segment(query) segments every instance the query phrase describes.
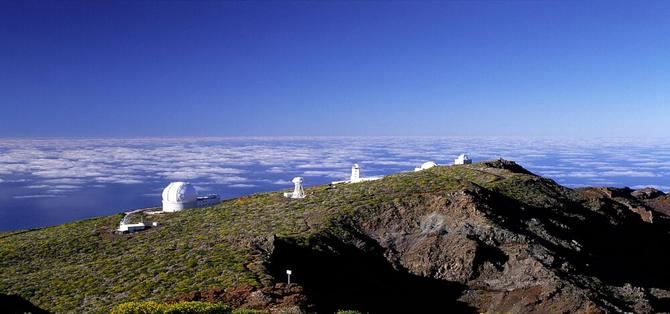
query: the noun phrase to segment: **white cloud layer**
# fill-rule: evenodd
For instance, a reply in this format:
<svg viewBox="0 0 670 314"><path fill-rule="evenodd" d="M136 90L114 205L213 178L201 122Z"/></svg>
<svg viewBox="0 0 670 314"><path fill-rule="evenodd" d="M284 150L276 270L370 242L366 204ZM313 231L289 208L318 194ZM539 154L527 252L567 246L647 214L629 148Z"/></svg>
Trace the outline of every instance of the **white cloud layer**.
<svg viewBox="0 0 670 314"><path fill-rule="evenodd" d="M428 160L449 165L458 154L466 152L476 160L503 158L515 160L536 173L556 179L566 184L610 183L624 185L630 180L648 180L643 182L667 187L670 183L666 178L670 173L670 153L658 147L668 147L670 140L642 141L638 139L596 139L592 140L547 138L439 137L366 137L361 138L196 138L156 139L0 140L0 183L20 182L28 189L45 192L14 197L51 197L55 194L73 193L83 186L105 187L114 184L129 185L150 182L161 184L181 180L197 182L201 185L216 184L242 188L276 185L291 185L290 180L294 176L305 176L307 183L316 181L323 182L334 179L347 179L353 162L361 163L363 175L382 175L413 168Z"/></svg>

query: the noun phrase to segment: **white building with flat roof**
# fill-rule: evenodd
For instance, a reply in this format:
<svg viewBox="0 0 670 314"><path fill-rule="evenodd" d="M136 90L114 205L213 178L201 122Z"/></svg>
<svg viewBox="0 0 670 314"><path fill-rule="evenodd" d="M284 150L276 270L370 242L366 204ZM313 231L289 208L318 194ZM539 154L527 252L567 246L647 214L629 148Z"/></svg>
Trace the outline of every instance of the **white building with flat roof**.
<svg viewBox="0 0 670 314"><path fill-rule="evenodd" d="M147 227L146 226L143 221L138 223L131 223L129 222L130 218L130 214L126 214L122 220L120 222L117 231L123 233L130 233L143 230Z"/></svg>
<svg viewBox="0 0 670 314"><path fill-rule="evenodd" d="M143 230L147 227L144 223L140 222L141 223L127 224L123 224L122 222L117 230L120 232L126 232L130 233Z"/></svg>
<svg viewBox="0 0 670 314"><path fill-rule="evenodd" d="M207 207L215 205L221 202L221 201L220 197L216 194L208 194L210 195L202 196L198 196L197 199L197 207Z"/></svg>

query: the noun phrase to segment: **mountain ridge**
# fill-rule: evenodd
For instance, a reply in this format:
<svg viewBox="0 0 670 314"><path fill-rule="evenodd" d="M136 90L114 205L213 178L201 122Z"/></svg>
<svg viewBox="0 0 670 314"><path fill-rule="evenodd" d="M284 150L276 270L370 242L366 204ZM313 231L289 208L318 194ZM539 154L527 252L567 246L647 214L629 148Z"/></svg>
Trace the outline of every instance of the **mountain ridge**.
<svg viewBox="0 0 670 314"><path fill-rule="evenodd" d="M581 188L570 189L533 174L514 162L501 159L474 164L433 168L417 172L395 174L373 182L306 188L307 197L302 200L285 199L279 192L256 194L228 201L213 207L157 216L161 226L135 234L117 235L112 232L121 215L95 218L43 229L0 234L0 293L17 294L43 308L56 312L105 312L118 303L140 300L170 301L179 300L202 300L273 311L289 308L326 313L348 308L374 313L419 310L451 309L466 312L541 312L547 309L553 312L670 311L669 278L663 267L670 261L660 251L669 240L668 195L652 189ZM295 284L284 286L285 269L293 269Z"/></svg>

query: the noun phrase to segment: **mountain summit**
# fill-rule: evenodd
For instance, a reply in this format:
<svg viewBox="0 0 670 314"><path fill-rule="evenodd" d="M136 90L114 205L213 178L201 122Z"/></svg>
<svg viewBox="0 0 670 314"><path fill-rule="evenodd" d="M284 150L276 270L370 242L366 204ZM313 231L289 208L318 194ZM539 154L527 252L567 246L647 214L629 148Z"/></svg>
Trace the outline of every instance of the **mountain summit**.
<svg viewBox="0 0 670 314"><path fill-rule="evenodd" d="M332 313L343 308L375 313L430 311L453 312L653 312L670 310L670 258L664 252L670 240L670 196L654 189L598 188L571 189L533 174L514 162L501 160L466 165L450 166L392 175L376 181L305 188L305 199L284 198L281 192L257 194L223 202L213 207L159 215L144 214L144 219L160 221L160 226L132 234L113 233L122 215L96 218L42 229L0 233L0 293L19 296L46 310L56 312L106 312L122 302L151 300L162 302L193 300L224 303L234 308L255 308L273 312L284 310ZM286 285L286 270L292 270L291 284Z"/></svg>

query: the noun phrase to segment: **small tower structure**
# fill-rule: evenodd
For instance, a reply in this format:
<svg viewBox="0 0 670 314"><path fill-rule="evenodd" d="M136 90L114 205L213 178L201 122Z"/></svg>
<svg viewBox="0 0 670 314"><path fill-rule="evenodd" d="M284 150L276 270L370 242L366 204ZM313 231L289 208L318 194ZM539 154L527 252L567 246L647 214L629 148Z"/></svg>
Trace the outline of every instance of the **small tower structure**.
<svg viewBox="0 0 670 314"><path fill-rule="evenodd" d="M303 187L303 183L304 181L302 177L295 177L292 181L294 184L294 191L292 197L293 198L304 198L305 196Z"/></svg>
<svg viewBox="0 0 670 314"><path fill-rule="evenodd" d="M334 181L330 184L356 183L371 181L377 180L382 178L382 176L366 177L361 177L360 172L360 166L356 163L352 165L351 171L351 175L349 179L350 180L340 181Z"/></svg>
<svg viewBox="0 0 670 314"><path fill-rule="evenodd" d="M295 177L292 181L294 184L294 191L291 193L284 193L284 196L288 198L294 198L301 199L305 197L305 195L303 187L303 181L304 181L302 177Z"/></svg>
<svg viewBox="0 0 670 314"><path fill-rule="evenodd" d="M359 182L361 181L360 176L360 168L358 164L356 163L352 166L351 173L350 182L353 183Z"/></svg>

